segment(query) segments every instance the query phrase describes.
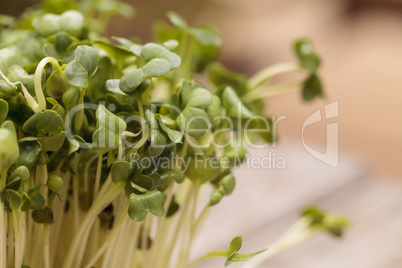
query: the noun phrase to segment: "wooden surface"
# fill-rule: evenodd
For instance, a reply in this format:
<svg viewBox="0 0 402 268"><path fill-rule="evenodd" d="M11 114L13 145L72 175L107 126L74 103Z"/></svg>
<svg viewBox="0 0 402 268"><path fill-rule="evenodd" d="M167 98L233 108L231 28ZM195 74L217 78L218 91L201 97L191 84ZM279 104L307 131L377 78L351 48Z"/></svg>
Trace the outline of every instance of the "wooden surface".
<svg viewBox="0 0 402 268"><path fill-rule="evenodd" d="M342 239L338 240L323 234L269 260L259 267L308 268L361 268L391 268L402 267L402 212L402 187L393 180L378 180L367 173L367 166L353 158L346 155L341 157L340 165L335 169L310 156L305 151L294 151L295 144L289 143L274 150L278 155L285 157L287 162L287 170L266 169L248 170L247 169L237 170L237 187L232 195L223 199L222 203L212 210L204 228L194 244L193 259L213 250L227 248L231 239L238 235L243 235L243 249L239 252L248 253L267 247L297 220L300 209L309 204L316 204L334 213L346 215L350 220L351 226ZM199 264L199 268L223 267L224 259L218 258ZM253 156L264 157L269 151L265 149L253 151ZM231 267L241 267L241 263L232 263Z"/></svg>

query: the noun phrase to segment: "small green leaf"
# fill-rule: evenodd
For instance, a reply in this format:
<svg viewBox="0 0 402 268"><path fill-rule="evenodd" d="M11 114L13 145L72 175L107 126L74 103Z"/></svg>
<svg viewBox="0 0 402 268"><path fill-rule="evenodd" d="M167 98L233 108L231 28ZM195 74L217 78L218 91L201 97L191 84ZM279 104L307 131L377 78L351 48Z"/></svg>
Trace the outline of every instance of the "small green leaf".
<svg viewBox="0 0 402 268"><path fill-rule="evenodd" d="M294 44L294 50L302 66L308 69L313 73L316 71L320 64L320 59L315 53L311 41L307 39L298 39Z"/></svg>
<svg viewBox="0 0 402 268"><path fill-rule="evenodd" d="M180 171L174 170L168 170L161 172L160 177L161 175L161 180L166 180L172 178L178 183L182 183L184 181L185 177L184 173Z"/></svg>
<svg viewBox="0 0 402 268"><path fill-rule="evenodd" d="M222 103L225 108L227 112L227 115L232 117L239 118L243 118L248 119L246 118L251 118L253 115L250 110L246 107L245 107L236 93L231 87L227 87L223 90L222 95Z"/></svg>
<svg viewBox="0 0 402 268"><path fill-rule="evenodd" d="M44 138L41 140L42 148L43 151L46 152L50 151L55 152L59 151L62 146L63 146L66 136L66 132L64 131L63 130L60 134L52 135L54 136Z"/></svg>
<svg viewBox="0 0 402 268"><path fill-rule="evenodd" d="M56 175L53 175L48 178L47 185L48 188L55 193L59 193L61 190L63 186L63 182L62 178Z"/></svg>
<svg viewBox="0 0 402 268"><path fill-rule="evenodd" d="M123 76L120 80L119 87L123 92L128 93L126 92L131 92L137 88L144 79L144 74L142 69L136 69L134 70L129 72L124 75Z"/></svg>
<svg viewBox="0 0 402 268"><path fill-rule="evenodd" d="M108 81L107 79L105 86L107 90L113 93L125 96L127 96L127 94L121 90L119 86L120 82L120 79L109 79Z"/></svg>
<svg viewBox="0 0 402 268"><path fill-rule="evenodd" d="M53 98L59 98L68 90L69 86L67 79L64 73L59 72L56 70L51 74L46 82L46 91L49 96Z"/></svg>
<svg viewBox="0 0 402 268"><path fill-rule="evenodd" d="M130 196L129 206L128 211L128 213L131 219L137 221L141 221L145 219L147 215L147 206L144 195L137 195L133 192Z"/></svg>
<svg viewBox="0 0 402 268"><path fill-rule="evenodd" d="M164 196L161 192L157 191L151 191L146 193L146 200L149 211L151 213L154 215L159 217L163 215L164 213L164 205L163 207L164 201Z"/></svg>
<svg viewBox="0 0 402 268"><path fill-rule="evenodd" d="M6 189L6 191L7 199L11 209L14 210L18 210L21 205L21 201L22 201L21 197L17 191L10 189Z"/></svg>
<svg viewBox="0 0 402 268"><path fill-rule="evenodd" d="M235 187L236 183L236 181L235 177L231 174L229 174L222 178L219 183L220 188L224 194L225 195L230 195L233 191Z"/></svg>
<svg viewBox="0 0 402 268"><path fill-rule="evenodd" d="M162 130L168 135L169 139L175 143L182 143L183 136L181 132L170 128L166 126L164 122L163 121L162 117L160 115L159 120L159 125Z"/></svg>
<svg viewBox="0 0 402 268"><path fill-rule="evenodd" d="M120 182L127 181L132 173L132 169L131 168L130 163L129 163L125 161L117 161L112 165L111 172L112 180L116 183Z"/></svg>
<svg viewBox="0 0 402 268"><path fill-rule="evenodd" d="M40 193L39 194L39 189L40 189L42 185L40 185L36 187L30 190L29 189L28 195L31 200L30 208L34 210L42 209L44 206L46 202L46 200L44 196Z"/></svg>
<svg viewBox="0 0 402 268"><path fill-rule="evenodd" d="M122 133L126 130L127 126L124 120L115 115L108 110L102 105L99 105L96 112L97 124L97 128L92 137L93 141L93 147L92 149L96 152L104 152L112 150L118 148L121 140Z"/></svg>
<svg viewBox="0 0 402 268"><path fill-rule="evenodd" d="M8 108L8 104L5 100L1 99L0 100L0 124L2 124L5 120L7 116L9 107Z"/></svg>
<svg viewBox="0 0 402 268"><path fill-rule="evenodd" d="M0 170L8 169L10 165L16 162L19 156L19 150L17 140L17 135L13 123L10 121L6 121L1 125L0 132Z"/></svg>
<svg viewBox="0 0 402 268"><path fill-rule="evenodd" d="M266 251L269 249L264 249L253 253L247 254L243 254L237 253L232 257L230 261L226 261L225 266L228 266L231 262L235 262L246 261L253 257L254 256Z"/></svg>
<svg viewBox="0 0 402 268"><path fill-rule="evenodd" d="M130 196L130 200L129 207L128 211L130 218L136 221L141 221L145 219L148 211L154 215L161 217L164 213L164 196L161 192L154 190L155 191L150 191L140 195L133 193Z"/></svg>
<svg viewBox="0 0 402 268"><path fill-rule="evenodd" d="M17 166L25 166L29 168L33 167L36 162L37 161L42 150L42 146L40 142L36 140L29 141L27 140L25 141L21 141L19 144L19 157L16 163Z"/></svg>
<svg viewBox="0 0 402 268"><path fill-rule="evenodd" d="M88 87L88 83L89 75L86 69L81 63L76 60L72 60L67 66L65 70L66 77L70 85L75 86L81 88L86 88Z"/></svg>
<svg viewBox="0 0 402 268"><path fill-rule="evenodd" d="M187 134L193 137L201 137L210 129L211 125L208 116L204 110L198 108L186 107L178 117L176 121L179 127Z"/></svg>
<svg viewBox="0 0 402 268"><path fill-rule="evenodd" d="M196 88L196 89L192 91L185 106L188 107L192 107L196 108L205 109L211 104L212 104L213 98L211 93L207 90L203 88Z"/></svg>
<svg viewBox="0 0 402 268"><path fill-rule="evenodd" d="M170 71L171 67L171 66L168 60L157 58L151 60L142 67L142 69L144 76L151 77L161 77L165 75Z"/></svg>
<svg viewBox="0 0 402 268"><path fill-rule="evenodd" d="M210 203L209 201L209 206L213 206L219 203L222 199L224 195L223 194L219 189L215 189L211 194Z"/></svg>
<svg viewBox="0 0 402 268"><path fill-rule="evenodd" d="M97 52L92 47L84 45L81 45L76 48L75 53L75 58L86 70L89 76L89 77L93 76L97 69L99 61L99 57Z"/></svg>
<svg viewBox="0 0 402 268"><path fill-rule="evenodd" d="M188 166L185 173L192 181L197 181L202 184L212 180L218 176L221 168L219 158L214 156L193 155L189 161Z"/></svg>
<svg viewBox="0 0 402 268"><path fill-rule="evenodd" d="M61 116L55 111L51 110L44 110L36 113L25 122L22 128L25 132L36 135L36 134L43 135L47 134L52 135L60 134L63 129L63 120Z"/></svg>
<svg viewBox="0 0 402 268"><path fill-rule="evenodd" d="M47 207L44 208L39 210L32 211L32 217L35 222L40 223L49 224L53 224L54 220L53 216L53 212L51 208Z"/></svg>
<svg viewBox="0 0 402 268"><path fill-rule="evenodd" d="M311 74L304 83L302 91L302 95L304 100L306 101L310 101L317 97L321 97L324 95L322 85L320 79L316 74Z"/></svg>
<svg viewBox="0 0 402 268"><path fill-rule="evenodd" d="M225 267L229 265L233 262L245 261L256 255L261 253L267 250L268 249L264 249L260 251L254 253L246 254L241 254L237 253L240 249L242 245L242 238L243 237L239 236L234 238L231 242L228 250L227 251L227 259L225 263Z"/></svg>
<svg viewBox="0 0 402 268"><path fill-rule="evenodd" d="M187 22L180 16L177 13L170 11L168 13L167 11L167 16L171 23L177 27L183 30L186 30L188 27Z"/></svg>

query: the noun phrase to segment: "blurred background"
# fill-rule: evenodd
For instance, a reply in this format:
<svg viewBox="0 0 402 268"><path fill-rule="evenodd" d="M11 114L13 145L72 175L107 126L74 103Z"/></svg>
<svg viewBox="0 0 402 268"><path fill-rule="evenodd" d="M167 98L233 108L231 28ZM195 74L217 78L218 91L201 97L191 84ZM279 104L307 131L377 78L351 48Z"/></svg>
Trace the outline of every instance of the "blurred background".
<svg viewBox="0 0 402 268"><path fill-rule="evenodd" d="M223 40L222 62L230 69L251 75L268 65L286 61L296 61L290 44L298 37L310 37L324 62L320 71L325 87L326 99L303 104L298 90L270 99L267 112L277 116L286 115L286 120L279 122L278 129L280 140L276 152L287 159L287 170L257 170L254 177L245 171L239 171L240 176L255 180L255 185L262 185L258 201L247 197L247 182L240 188L235 194L222 203L228 215L214 212L205 229L208 233L196 241L196 252L204 252L212 247L225 247L235 235L244 234L245 251L257 249L278 237L297 216L297 212L303 205L313 202L350 217L353 227L341 243L321 237L280 256L267 263L274 267L401 267L402 225L402 177L402 126L400 118L402 114L402 0L341 0L333 1L311 0L205 0L201 1L169 0L126 0L136 8L136 15L134 19L114 18L110 23L108 33L123 37L138 36L143 42L152 40L152 26L154 21L165 20L166 11L171 10L180 14L188 20L191 25L207 22L213 23L219 31ZM306 151L301 140L302 125L308 116L333 101L339 101L339 116L329 122L339 122L339 166L334 168L321 163ZM305 138L309 146L324 152L326 139L326 122L321 122L306 129ZM39 1L25 0L2 1L2 13L17 14L26 7ZM269 212L264 221L246 213L248 206L257 204ZM219 267L222 262L212 262L202 267ZM222 241L210 240L218 234ZM231 228L221 228L229 223ZM236 207L230 205L237 201Z"/></svg>

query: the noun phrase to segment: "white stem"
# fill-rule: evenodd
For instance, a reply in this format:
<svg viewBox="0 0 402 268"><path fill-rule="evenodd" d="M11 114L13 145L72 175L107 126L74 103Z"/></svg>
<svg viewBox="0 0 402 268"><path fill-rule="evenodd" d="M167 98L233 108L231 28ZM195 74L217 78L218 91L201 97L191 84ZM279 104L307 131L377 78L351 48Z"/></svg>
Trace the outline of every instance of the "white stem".
<svg viewBox="0 0 402 268"><path fill-rule="evenodd" d="M12 82L5 76L1 70L0 69L0 74L7 84L11 86L15 86L19 84L26 100L28 105L29 105L34 112L36 112L40 111L38 103L35 100L30 94L27 90L26 88L21 81L13 82Z"/></svg>
<svg viewBox="0 0 402 268"><path fill-rule="evenodd" d="M260 71L254 75L249 79L249 84L251 88L256 88L262 84L269 81L271 78L277 75L291 72L306 71L307 71L305 68L298 64L292 63L280 63L268 67Z"/></svg>
<svg viewBox="0 0 402 268"><path fill-rule="evenodd" d="M42 73L45 67L48 63L50 63L55 67L57 71L62 72L61 68L57 60L51 57L46 57L40 61L36 69L34 77L34 84L35 92L38 102L38 106L36 111L35 112L42 110L46 108L46 100L43 92L42 85Z"/></svg>

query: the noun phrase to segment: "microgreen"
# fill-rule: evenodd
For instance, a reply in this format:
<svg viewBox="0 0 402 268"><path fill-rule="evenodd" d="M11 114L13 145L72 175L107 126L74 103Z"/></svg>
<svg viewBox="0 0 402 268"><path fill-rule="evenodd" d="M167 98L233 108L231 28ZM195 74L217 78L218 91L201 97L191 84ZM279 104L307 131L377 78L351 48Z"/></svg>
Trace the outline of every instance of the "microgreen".
<svg viewBox="0 0 402 268"><path fill-rule="evenodd" d="M293 47L298 62L277 64L266 68L249 78L242 74L231 71L217 61L222 43L214 28L207 25L193 26L175 12L167 12L167 21L155 26L156 41L143 44L135 38L101 37L109 18L116 13L127 17L135 11L129 5L113 0L47 0L27 11L18 19L0 15L0 267L169 267L187 267L211 257L225 257L226 265L279 251L277 247L241 255L242 237L233 238L228 249L210 252L193 263L189 260L191 246L209 210L235 191L236 181L233 170L247 158L246 134L249 140L270 143L277 141L272 120L265 112L265 98L300 87L303 100L311 100L324 95L318 71L321 61L309 39L296 40ZM342 218L309 207L301 216L301 225L280 243L301 241L323 230L339 237L348 223ZM273 77L290 72L301 72L304 80L288 83L272 84ZM195 80L201 76L210 80L205 85ZM200 193L207 193L207 199L200 197Z"/></svg>

